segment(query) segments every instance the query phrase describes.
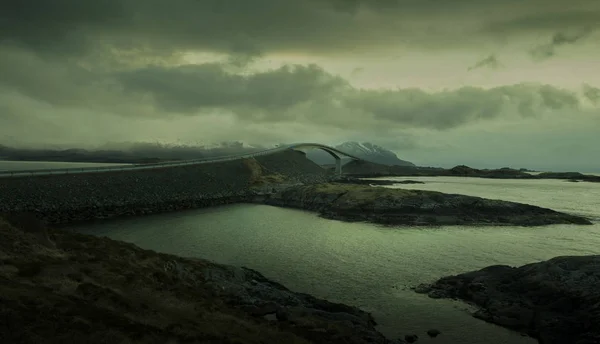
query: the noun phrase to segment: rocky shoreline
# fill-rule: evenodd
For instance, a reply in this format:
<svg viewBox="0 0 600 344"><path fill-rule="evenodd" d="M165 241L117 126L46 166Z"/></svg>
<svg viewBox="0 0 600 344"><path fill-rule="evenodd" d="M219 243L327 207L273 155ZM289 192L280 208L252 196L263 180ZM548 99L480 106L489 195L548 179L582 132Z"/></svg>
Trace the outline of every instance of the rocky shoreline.
<svg viewBox="0 0 600 344"><path fill-rule="evenodd" d="M37 220L26 218L20 222L21 230L0 218L0 317L0 343L45 343L49 342L98 343L116 342L177 343L201 342L208 343L405 343L401 340L391 341L375 330L375 322L370 314L350 306L330 302L304 294L294 292L250 269L221 265L206 260L186 258L145 250L128 243L60 230L45 229Z"/></svg>
<svg viewBox="0 0 600 344"><path fill-rule="evenodd" d="M415 291L428 294L431 298L447 298L460 299L474 304L481 308L473 315L477 318L527 334L538 339L541 344L591 344L600 343L600 290L600 255L591 256L566 256L553 258L549 260L517 267L513 267L502 265L490 266L480 270L442 278L432 284L418 286Z"/></svg>
<svg viewBox="0 0 600 344"><path fill-rule="evenodd" d="M430 226L435 225L505 225L534 226L554 224L567 224L590 225L590 221L582 217L558 212L553 210L525 204L454 194L447 194L430 191L394 189L339 183L326 183L328 184L306 185L287 188L277 193L261 198L259 202L270 205L302 209L316 212L326 218L348 221L361 221L392 225Z"/></svg>
<svg viewBox="0 0 600 344"><path fill-rule="evenodd" d="M569 224L588 225L592 223L585 218L525 204L461 195L419 190L391 189L372 186L369 181L343 180L345 181L315 184L289 183L278 183L249 186L238 192L224 192L216 194L166 199L157 199L150 202L143 200L116 203L112 202L98 202L94 204L46 203L52 205L51 209L45 208L8 209L0 213L9 214L22 211L34 212L37 217L53 225L61 225L100 220L117 217L136 216L218 206L237 203L255 203L313 211L326 218L352 222L361 221L389 225L429 226L434 225L505 225L534 226L554 224Z"/></svg>
<svg viewBox="0 0 600 344"><path fill-rule="evenodd" d="M324 184L333 177L320 167L307 159L303 152L288 151L271 155L226 162L135 171L0 178L0 214L24 211L32 212L49 223L57 225L123 216L133 216L246 202L252 202L317 211L324 217L349 221L365 221L394 225L517 225L530 226L560 223L591 224L586 219L533 206L466 196L427 191L374 188L370 185L385 185L399 183L392 181L376 181L345 178L334 184ZM421 183L418 181L404 181L404 183Z"/></svg>
<svg viewBox="0 0 600 344"><path fill-rule="evenodd" d="M386 186L398 184L426 184L422 181L408 180L393 181L393 180L370 179L348 178L343 178L335 180L336 183L350 184L363 185L367 185L374 186L372 185L381 186Z"/></svg>

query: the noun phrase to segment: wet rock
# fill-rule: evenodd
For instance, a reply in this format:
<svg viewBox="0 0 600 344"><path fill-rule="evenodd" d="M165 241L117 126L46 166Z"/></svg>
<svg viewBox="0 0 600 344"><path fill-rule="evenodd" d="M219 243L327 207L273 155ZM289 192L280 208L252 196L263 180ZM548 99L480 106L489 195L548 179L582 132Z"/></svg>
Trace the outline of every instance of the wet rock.
<svg viewBox="0 0 600 344"><path fill-rule="evenodd" d="M403 183L399 181L385 180L372 180L368 179L350 178L345 177L347 178L341 177L343 178L336 179L335 182L338 183L350 184L365 185L393 185L399 183Z"/></svg>
<svg viewBox="0 0 600 344"><path fill-rule="evenodd" d="M418 335L414 334L409 334L411 335L405 335L404 340L408 343L415 343L419 339Z"/></svg>
<svg viewBox="0 0 600 344"><path fill-rule="evenodd" d="M431 290L431 286L428 284L419 284L419 285L413 288L412 289L417 293L422 294L426 294Z"/></svg>
<svg viewBox="0 0 600 344"><path fill-rule="evenodd" d="M278 308L278 305L274 303L264 303L266 304L258 305L253 305L244 307L244 310L251 314L253 316L258 317L268 315L272 315L276 313Z"/></svg>
<svg viewBox="0 0 600 344"><path fill-rule="evenodd" d="M263 316L264 319L270 321L276 321L278 320L276 316L273 314L267 314Z"/></svg>
<svg viewBox="0 0 600 344"><path fill-rule="evenodd" d="M568 343L577 344L600 343L600 317L600 255L591 256L572 256L558 257L542 262L525 265L517 268L503 265L490 266L480 270L443 278L428 286L430 295L434 293L441 297L458 298L475 304L481 308L474 313L474 317L535 337L545 344L557 344Z"/></svg>
<svg viewBox="0 0 600 344"><path fill-rule="evenodd" d="M281 308L277 310L276 315L277 320L282 321L287 321L289 318L289 314L286 309Z"/></svg>
<svg viewBox="0 0 600 344"><path fill-rule="evenodd" d="M441 332L439 330L435 329L431 329L427 331L428 336L434 338L441 334Z"/></svg>

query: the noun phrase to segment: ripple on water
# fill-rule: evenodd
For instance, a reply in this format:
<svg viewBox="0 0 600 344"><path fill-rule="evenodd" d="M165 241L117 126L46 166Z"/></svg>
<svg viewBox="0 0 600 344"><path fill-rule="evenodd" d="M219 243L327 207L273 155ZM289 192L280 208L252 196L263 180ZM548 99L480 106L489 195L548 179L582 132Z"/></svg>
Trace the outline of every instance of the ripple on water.
<svg viewBox="0 0 600 344"><path fill-rule="evenodd" d="M600 225L586 226L560 225L530 228L514 227L457 227L392 229L363 223L347 223L324 219L307 212L260 205L233 205L224 207L109 221L75 228L81 231L135 243L142 247L180 255L202 257L229 264L246 266L255 269L295 290L336 301L355 305L373 313L382 332L392 337L398 337L410 333L419 334L419 343L488 343L492 344L535 343L534 340L472 318L466 304L449 300L434 300L410 291L411 286L432 281L444 275L455 274L495 264L521 265L563 255L597 254L600 246ZM468 177L461 180L436 178L435 183L403 186L417 189L421 188L517 201L563 210L568 207L599 216L600 188L588 188L589 197L580 197L580 183L562 183L558 181L518 181L476 180L471 184ZM424 332L431 328L442 330L442 335L430 340Z"/></svg>

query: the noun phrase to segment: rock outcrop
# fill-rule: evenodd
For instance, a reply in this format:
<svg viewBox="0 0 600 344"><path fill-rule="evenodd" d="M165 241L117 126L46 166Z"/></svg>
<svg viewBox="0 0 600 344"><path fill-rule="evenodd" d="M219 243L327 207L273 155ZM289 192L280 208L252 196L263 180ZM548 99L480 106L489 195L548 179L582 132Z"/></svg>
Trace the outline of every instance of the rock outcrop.
<svg viewBox="0 0 600 344"><path fill-rule="evenodd" d="M481 270L443 278L430 285L422 285L416 288L417 292L426 293L435 298L450 298L461 299L475 304L481 309L473 315L486 321L519 331L539 339L541 344L591 344L600 343L600 262L600 256L570 256L558 257L542 262L525 265L517 268L503 265L487 267Z"/></svg>
<svg viewBox="0 0 600 344"><path fill-rule="evenodd" d="M588 175L577 172L544 172L536 175L537 178L550 179L562 179L570 181L581 181L596 182L600 182L600 176L592 175Z"/></svg>
<svg viewBox="0 0 600 344"><path fill-rule="evenodd" d="M381 186L385 185L404 184L426 184L422 181L408 180L404 180L396 181L392 180L376 179L365 179L353 178L349 178L340 178L334 181L337 183L349 184L366 185L375 186L373 185Z"/></svg>
<svg viewBox="0 0 600 344"><path fill-rule="evenodd" d="M327 218L349 221L365 221L393 225L511 225L530 226L554 224L592 224L589 220L581 217L558 212L548 209L519 203L454 194L447 194L430 191L396 189L337 183L322 184L291 187L265 198L263 202L267 204L315 211Z"/></svg>
<svg viewBox="0 0 600 344"><path fill-rule="evenodd" d="M375 323L370 314L350 306L333 303L304 294L294 292L252 270L216 264L206 260L183 258L142 249L131 244L108 239L51 229L47 230L55 247L48 247L30 230L25 232L0 219L0 343L122 343L126 342L151 343L392 343L374 329Z"/></svg>

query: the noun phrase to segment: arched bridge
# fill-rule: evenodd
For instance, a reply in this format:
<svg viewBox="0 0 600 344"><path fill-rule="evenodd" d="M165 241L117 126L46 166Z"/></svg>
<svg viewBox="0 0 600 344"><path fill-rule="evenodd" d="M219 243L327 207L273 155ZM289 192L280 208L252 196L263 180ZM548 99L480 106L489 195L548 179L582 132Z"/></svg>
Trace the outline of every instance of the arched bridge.
<svg viewBox="0 0 600 344"><path fill-rule="evenodd" d="M332 147L316 143L298 143L284 146L284 150L289 149L299 149L297 150L308 148L313 148L320 149L326 152L332 156L335 160L336 164L336 173L341 176L342 170L341 159L343 155L354 160L362 160L362 159Z"/></svg>
<svg viewBox="0 0 600 344"><path fill-rule="evenodd" d="M279 153L288 150L315 149L320 149L331 155L336 160L336 174L341 175L342 171L341 158L344 156L356 160L363 160L357 157L332 147L317 143L296 143L292 144L281 145L275 148L250 153L198 159L150 164L137 164L117 166L76 168L48 169L32 170L0 171L0 178L5 177L10 177L34 175L73 174L117 171L136 170L195 165L222 162L255 157Z"/></svg>

